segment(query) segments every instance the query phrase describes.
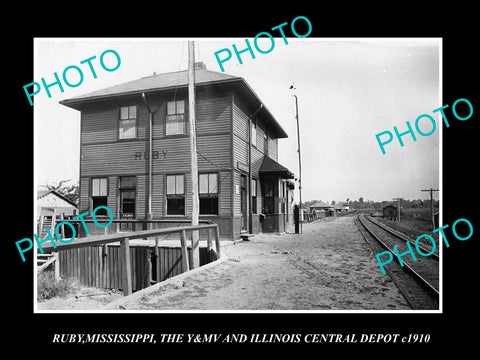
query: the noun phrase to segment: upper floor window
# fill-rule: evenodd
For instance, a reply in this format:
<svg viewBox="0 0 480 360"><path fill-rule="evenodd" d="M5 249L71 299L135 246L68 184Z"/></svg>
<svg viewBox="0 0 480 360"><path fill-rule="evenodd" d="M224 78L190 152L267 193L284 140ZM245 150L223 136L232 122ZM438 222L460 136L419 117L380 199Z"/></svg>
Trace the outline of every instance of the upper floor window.
<svg viewBox="0 0 480 360"><path fill-rule="evenodd" d="M257 146L257 126L256 121L252 121L251 128L251 143L253 146Z"/></svg>
<svg viewBox="0 0 480 360"><path fill-rule="evenodd" d="M119 139L129 139L136 138L136 133L137 111L137 106L124 106L120 108L119 132Z"/></svg>
<svg viewBox="0 0 480 360"><path fill-rule="evenodd" d="M176 101L168 101L167 104L166 129L166 135L177 135L182 134L182 135L186 133L185 110L185 100L178 100Z"/></svg>

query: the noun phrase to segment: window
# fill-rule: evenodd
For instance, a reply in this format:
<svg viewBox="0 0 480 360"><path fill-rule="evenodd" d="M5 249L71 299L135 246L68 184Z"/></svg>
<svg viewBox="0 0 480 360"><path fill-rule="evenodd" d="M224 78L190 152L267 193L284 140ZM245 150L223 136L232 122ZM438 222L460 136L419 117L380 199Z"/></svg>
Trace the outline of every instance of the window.
<svg viewBox="0 0 480 360"><path fill-rule="evenodd" d="M166 135L172 135L185 134L186 132L185 115L184 117L185 109L185 100L180 100L178 101L171 101L167 102L166 130Z"/></svg>
<svg viewBox="0 0 480 360"><path fill-rule="evenodd" d="M273 182L265 182L264 185L263 206L263 213L268 214L274 214L275 212L275 191Z"/></svg>
<svg viewBox="0 0 480 360"><path fill-rule="evenodd" d="M136 138L136 130L137 110L137 106L125 106L120 108L119 134L119 139L129 139Z"/></svg>
<svg viewBox="0 0 480 360"><path fill-rule="evenodd" d="M107 206L107 178L92 178L91 189L92 207L92 211L99 206ZM101 209L96 212L96 215L108 215L106 209Z"/></svg>
<svg viewBox="0 0 480 360"><path fill-rule="evenodd" d="M211 214L218 215L218 177L217 173L210 173L208 174L199 174L199 200L200 214L205 215Z"/></svg>
<svg viewBox="0 0 480 360"><path fill-rule="evenodd" d="M185 197L184 178L184 174L180 175L167 175L167 189L166 193L167 199L167 215L185 215Z"/></svg>
<svg viewBox="0 0 480 360"><path fill-rule="evenodd" d="M251 134L251 142L253 146L257 146L257 128L256 121L252 121Z"/></svg>
<svg viewBox="0 0 480 360"><path fill-rule="evenodd" d="M252 213L255 214L257 213L257 180L253 179L252 178L251 189L251 197L252 197L251 201Z"/></svg>

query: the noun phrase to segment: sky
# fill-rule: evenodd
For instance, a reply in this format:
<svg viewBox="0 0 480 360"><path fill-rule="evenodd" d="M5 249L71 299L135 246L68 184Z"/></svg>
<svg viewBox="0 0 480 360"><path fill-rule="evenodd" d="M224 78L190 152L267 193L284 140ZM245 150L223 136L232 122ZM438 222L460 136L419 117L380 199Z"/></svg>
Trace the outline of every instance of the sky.
<svg viewBox="0 0 480 360"><path fill-rule="evenodd" d="M289 137L278 141L279 150L278 161L298 175L297 130L294 93L298 99L302 170L302 200L342 201L360 199L379 201L401 197L407 199L427 198L429 193L422 193L421 189L440 187L440 155L442 123L439 113L433 114L433 110L441 106L441 40L436 38L417 39L409 38L402 39L288 38L288 45L280 38L275 38L274 48L267 55L254 50L255 60L247 52L242 54L243 65L234 56L223 65L227 74L243 77L286 131ZM78 181L79 171L80 112L60 105L59 101L157 73L187 70L187 39L171 38L126 39L78 38L37 38L34 42L34 81L39 82L42 77L47 83L54 82L54 71L60 76L68 65L77 65L83 70L84 80L77 88L64 87L63 94L56 85L50 88L52 97L48 98L44 90L34 97L35 147L35 185L53 184L66 179ZM397 139L385 146L386 154L382 153L374 135L384 131L392 131L395 125L401 133L407 130L407 121L414 127L416 118L427 113L437 121L436 131L431 136L421 136L416 132L417 141L413 141L410 135L403 136L405 146L401 147ZM196 61L203 61L209 70L222 72L213 53L236 44L239 50L245 47L245 38L194 39ZM103 70L98 61L101 54L108 49L114 49L121 57L121 65L116 71L108 72ZM95 55L97 59L92 61L98 77L93 78L87 64L79 63ZM425 118L419 124L421 131L427 133L433 127ZM258 44L262 50L271 47L270 40L261 38ZM75 82L75 71L70 71L71 82ZM298 201L298 182L295 196ZM288 89L293 83L295 90Z"/></svg>

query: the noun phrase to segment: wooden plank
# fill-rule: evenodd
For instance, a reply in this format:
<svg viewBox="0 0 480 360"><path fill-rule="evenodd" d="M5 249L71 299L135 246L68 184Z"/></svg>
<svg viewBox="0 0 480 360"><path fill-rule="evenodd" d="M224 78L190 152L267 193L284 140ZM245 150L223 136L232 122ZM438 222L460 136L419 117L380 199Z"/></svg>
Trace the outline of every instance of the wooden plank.
<svg viewBox="0 0 480 360"><path fill-rule="evenodd" d="M109 272L108 270L109 256L110 248L107 248L105 252L104 253L102 248L102 276L103 274L102 281L103 279L102 287L109 289L109 281L108 276Z"/></svg>
<svg viewBox="0 0 480 360"><path fill-rule="evenodd" d="M207 234L207 250L209 253L212 248L212 242L211 233L211 229L208 229L206 230Z"/></svg>
<svg viewBox="0 0 480 360"><path fill-rule="evenodd" d="M114 288L123 289L123 286L119 278L123 273L123 265L119 252L119 247L115 246L114 251L115 255L111 265L111 270L112 268L114 282L113 284Z"/></svg>
<svg viewBox="0 0 480 360"><path fill-rule="evenodd" d="M182 267L188 271L190 270L189 263L188 255L187 250L186 237L185 239L186 233L185 235L185 230L182 230L180 233L181 250L182 256Z"/></svg>
<svg viewBox="0 0 480 360"><path fill-rule="evenodd" d="M156 273L156 280L157 282L161 281L160 272L160 261L158 243L158 237L159 236L155 237L155 255Z"/></svg>
<svg viewBox="0 0 480 360"><path fill-rule="evenodd" d="M168 276L168 248L163 247L162 250L162 278L163 280L167 278Z"/></svg>
<svg viewBox="0 0 480 360"><path fill-rule="evenodd" d="M121 261L123 268L122 275L123 291L124 295L130 295L132 292L132 279L131 268L130 249L129 238L125 238L121 243Z"/></svg>
<svg viewBox="0 0 480 360"><path fill-rule="evenodd" d="M218 225L214 228L215 242L216 246L216 250L218 258L220 258L221 257L220 242L219 228Z"/></svg>

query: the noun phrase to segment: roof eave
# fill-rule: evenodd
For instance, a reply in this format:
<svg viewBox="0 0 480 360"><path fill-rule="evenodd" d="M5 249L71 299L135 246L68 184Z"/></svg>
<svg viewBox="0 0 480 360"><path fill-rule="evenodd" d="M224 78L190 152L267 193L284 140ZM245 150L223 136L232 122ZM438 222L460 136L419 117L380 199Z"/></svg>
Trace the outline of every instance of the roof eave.
<svg viewBox="0 0 480 360"><path fill-rule="evenodd" d="M140 95L143 93L151 93L167 91L182 88L188 88L187 84L184 85L172 86L160 88L154 88L131 91L117 93L115 94L109 94L93 96L80 97L62 100L58 102L60 104L80 111L83 105L86 103L94 101L110 99L116 99L129 96ZM255 92L241 76L229 79L213 80L196 84L196 87L200 87L216 85L220 85L233 84L237 82L260 104L262 104L268 116L272 121L275 127L277 138L288 138L287 134L264 103L263 103Z"/></svg>

